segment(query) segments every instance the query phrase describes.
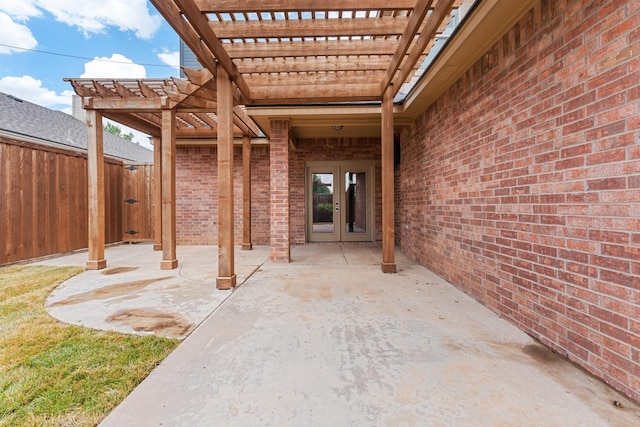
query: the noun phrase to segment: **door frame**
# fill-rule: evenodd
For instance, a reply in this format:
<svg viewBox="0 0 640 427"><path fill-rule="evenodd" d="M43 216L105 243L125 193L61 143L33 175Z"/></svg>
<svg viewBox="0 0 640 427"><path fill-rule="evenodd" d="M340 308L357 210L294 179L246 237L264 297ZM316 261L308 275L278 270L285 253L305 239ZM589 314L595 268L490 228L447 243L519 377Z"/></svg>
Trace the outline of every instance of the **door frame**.
<svg viewBox="0 0 640 427"><path fill-rule="evenodd" d="M375 235L374 227L375 223L375 160L353 161L346 161L310 161L305 163L305 237L307 242L355 242L359 241L366 242L374 241ZM312 173L333 173L337 176L334 180L335 189L334 196L334 233L313 233L313 214L312 210L313 198L312 188L313 184L311 177ZM346 233L346 211L342 208L346 206L346 195L344 189L344 176L345 172L366 172L366 196L367 200L366 213L366 233ZM335 209L335 202L340 210Z"/></svg>

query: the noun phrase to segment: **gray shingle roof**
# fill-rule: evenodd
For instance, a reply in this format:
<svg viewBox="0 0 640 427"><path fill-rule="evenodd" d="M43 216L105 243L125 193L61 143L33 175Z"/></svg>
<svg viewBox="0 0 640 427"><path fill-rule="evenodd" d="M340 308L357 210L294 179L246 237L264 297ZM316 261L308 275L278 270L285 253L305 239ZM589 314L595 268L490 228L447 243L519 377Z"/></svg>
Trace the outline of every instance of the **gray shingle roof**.
<svg viewBox="0 0 640 427"><path fill-rule="evenodd" d="M87 151L87 124L61 111L54 111L0 92L0 130L37 139L50 144L53 143L63 148ZM153 151L104 131L104 152L106 156L136 163L153 163Z"/></svg>

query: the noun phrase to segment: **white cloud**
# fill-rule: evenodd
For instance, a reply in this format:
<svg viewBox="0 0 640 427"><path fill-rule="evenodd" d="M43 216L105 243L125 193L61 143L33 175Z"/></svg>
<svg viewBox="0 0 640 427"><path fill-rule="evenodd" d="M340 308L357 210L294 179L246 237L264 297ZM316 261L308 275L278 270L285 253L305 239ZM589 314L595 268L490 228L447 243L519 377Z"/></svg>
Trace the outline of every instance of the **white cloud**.
<svg viewBox="0 0 640 427"><path fill-rule="evenodd" d="M169 65L177 70L179 70L180 59L180 55L179 51L175 51L173 52L164 52L157 55L160 60L165 64Z"/></svg>
<svg viewBox="0 0 640 427"><path fill-rule="evenodd" d="M45 107L65 110L66 111L71 107L73 91L69 90L65 90L59 94L42 86L42 82L28 75L19 77L11 76L4 77L0 79L0 92L10 94L19 98Z"/></svg>
<svg viewBox="0 0 640 427"><path fill-rule="evenodd" d="M146 70L144 66L135 63L126 57L120 54L114 53L111 58L103 57L97 57L84 65L85 72L79 77L84 78L146 78Z"/></svg>
<svg viewBox="0 0 640 427"><path fill-rule="evenodd" d="M133 31L139 39L151 39L160 26L162 21L158 15L151 15L148 6L147 0L35 0L38 6L54 15L57 20L71 26L76 26L87 35L94 33L102 33L110 26L116 27L122 31ZM14 0L0 0L1 1L16 1Z"/></svg>
<svg viewBox="0 0 640 427"><path fill-rule="evenodd" d="M87 36L91 34L105 32L108 27L115 27L122 31L133 31L139 39L151 39L162 23L160 16L156 14L152 15L149 9L147 0L6 0L0 0L0 10L18 21L26 21L30 18L42 16L43 10L52 14L56 20L73 27L77 27Z"/></svg>
<svg viewBox="0 0 640 427"><path fill-rule="evenodd" d="M85 64L85 72L79 77L84 78L146 78L146 70L144 66L135 63L126 57L120 54L115 53L109 58L103 57L95 59ZM151 148L147 135L143 133L116 122L110 121L120 127L125 134L130 132L134 134L133 141L147 148ZM105 124L110 120L105 118Z"/></svg>
<svg viewBox="0 0 640 427"><path fill-rule="evenodd" d="M15 52L21 52L25 49L32 49L36 47L38 43L28 27L22 24L15 22L10 16L3 12L0 12L0 44L2 45L13 46L21 49L15 49L4 46L0 46L0 54L9 54Z"/></svg>
<svg viewBox="0 0 640 427"><path fill-rule="evenodd" d="M37 8L34 0L0 0L0 11L4 12L10 16L17 20L22 21L26 20L31 17L36 17L41 15L41 13Z"/></svg>

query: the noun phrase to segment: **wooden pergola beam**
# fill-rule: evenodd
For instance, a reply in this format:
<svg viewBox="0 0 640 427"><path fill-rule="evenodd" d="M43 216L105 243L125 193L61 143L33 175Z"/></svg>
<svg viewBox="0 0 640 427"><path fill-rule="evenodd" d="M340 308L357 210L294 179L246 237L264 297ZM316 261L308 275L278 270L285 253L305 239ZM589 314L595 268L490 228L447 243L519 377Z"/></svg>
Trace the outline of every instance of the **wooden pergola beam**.
<svg viewBox="0 0 640 427"><path fill-rule="evenodd" d="M402 34L409 20L405 17L381 17L373 19L347 18L326 20L317 20L305 19L301 20L241 21L209 22L211 27L219 39L249 38L280 38L313 37L354 36L389 36Z"/></svg>
<svg viewBox="0 0 640 427"><path fill-rule="evenodd" d="M375 55L377 56L352 56L310 57L288 58L241 59L236 62L241 73L246 74L274 73L278 72L293 73L299 72L346 71L385 71L388 67L390 56Z"/></svg>
<svg viewBox="0 0 640 427"><path fill-rule="evenodd" d="M137 80L137 85L144 97L151 99L155 99L160 97L160 95L155 91L146 83L140 80Z"/></svg>
<svg viewBox="0 0 640 427"><path fill-rule="evenodd" d="M354 10L378 10L401 9L411 9L416 5L416 0L395 0L391 2L388 0L327 0L319 1L297 0L193 0L199 10L206 13L261 12L282 11L280 12L299 11L331 11Z"/></svg>
<svg viewBox="0 0 640 427"><path fill-rule="evenodd" d="M139 111L146 112L157 111L167 106L169 100L167 97L145 98L140 97L132 98L111 97L103 98L91 97L93 98L85 98L90 100L90 108L101 110L116 110L119 112L130 112Z"/></svg>
<svg viewBox="0 0 640 427"><path fill-rule="evenodd" d="M117 97L119 96L118 92L110 89L101 83L97 81L93 81L93 85L98 96L103 97L101 98Z"/></svg>
<svg viewBox="0 0 640 427"><path fill-rule="evenodd" d="M182 17L186 18L199 37L201 41L215 57L218 65L222 67L243 95L247 100L251 99L250 89L237 69L237 68L227 53L221 42L209 25L209 21L205 14L201 12L192 0L173 0L174 4L181 10L182 15L174 15L167 19L171 24L177 20L182 20ZM215 73L216 67L211 64L202 64L206 67L213 73ZM163 0L152 0L154 4Z"/></svg>
<svg viewBox="0 0 640 427"><path fill-rule="evenodd" d="M216 59L213 52L209 50L202 42L199 35L189 23L182 18L181 12L173 0L150 0L157 10L174 29L183 41L186 43L202 65L212 72L215 68Z"/></svg>
<svg viewBox="0 0 640 427"><path fill-rule="evenodd" d="M134 98L139 96L130 89L121 83L115 80L114 85L119 95L124 98L125 97Z"/></svg>
<svg viewBox="0 0 640 427"><path fill-rule="evenodd" d="M108 111L103 114L104 116L121 124L132 128L152 136L159 136L162 128L156 124L145 119L135 114L120 113L113 111Z"/></svg>
<svg viewBox="0 0 640 427"><path fill-rule="evenodd" d="M207 113L201 112L196 112L192 113L195 114L198 118L200 120L213 129L217 129L217 122L210 117Z"/></svg>
<svg viewBox="0 0 640 427"><path fill-rule="evenodd" d="M85 98L96 96L97 94L94 88L93 87L89 88L83 85L78 81L69 79L65 79L65 81L69 81L74 89L77 95L82 97Z"/></svg>
<svg viewBox="0 0 640 427"><path fill-rule="evenodd" d="M177 122L184 124L186 126L180 126L179 124L178 128L186 127L187 128L193 128L195 129L201 127L201 124L198 119L190 114L181 114L183 115L178 115L176 116Z"/></svg>
<svg viewBox="0 0 640 427"><path fill-rule="evenodd" d="M217 132L217 128L196 128L198 129L190 128L178 128L176 131L176 138L181 139L212 139L216 138ZM240 130L236 134L241 135Z"/></svg>
<svg viewBox="0 0 640 427"><path fill-rule="evenodd" d="M392 59L381 83L381 91L385 91L391 82L411 45L422 24L433 1L434 0L426 0L422 1L418 1L415 8L412 13L406 26ZM411 68L415 64L406 64Z"/></svg>
<svg viewBox="0 0 640 427"><path fill-rule="evenodd" d="M395 91L394 96L398 93L401 88L401 84L407 79L420 59L428 45L432 42L434 37L438 31L446 16L448 16L452 9L456 0L439 0L434 10L430 16L421 33L416 45L402 67L395 76L393 80Z"/></svg>
<svg viewBox="0 0 640 427"><path fill-rule="evenodd" d="M226 46L228 54L232 59L251 58L274 58L285 57L289 58L298 57L333 56L357 55L361 56L372 55L391 55L395 52L398 42L394 37L382 40L375 40L307 41L300 41L284 43L256 43L230 44Z"/></svg>
<svg viewBox="0 0 640 427"><path fill-rule="evenodd" d="M233 121L234 125L241 129L244 135L252 136L256 137L260 135L260 130L256 123L247 114L242 108L241 106L235 106L233 109Z"/></svg>
<svg viewBox="0 0 640 427"><path fill-rule="evenodd" d="M314 86L341 86L347 89L352 85L377 85L383 75L383 71L354 72L348 71L343 72L315 72L301 73L279 74L275 75L269 74L258 74L247 77L247 82L254 87L266 86L275 88L280 87L284 88L293 87L297 90L304 91L307 87Z"/></svg>
<svg viewBox="0 0 640 427"><path fill-rule="evenodd" d="M278 87L268 86L254 87L253 91L255 98L253 105L266 104L275 104L279 103L288 104L296 104L320 102L341 102L368 101L379 100L381 95L380 88L378 83L364 85L360 84L356 84L345 86L317 86L311 85L307 87Z"/></svg>
<svg viewBox="0 0 640 427"><path fill-rule="evenodd" d="M183 72L190 82L194 83L194 84L202 86L211 81L216 78L215 77L212 71L206 68L202 69L198 69L198 70L187 67L182 67Z"/></svg>

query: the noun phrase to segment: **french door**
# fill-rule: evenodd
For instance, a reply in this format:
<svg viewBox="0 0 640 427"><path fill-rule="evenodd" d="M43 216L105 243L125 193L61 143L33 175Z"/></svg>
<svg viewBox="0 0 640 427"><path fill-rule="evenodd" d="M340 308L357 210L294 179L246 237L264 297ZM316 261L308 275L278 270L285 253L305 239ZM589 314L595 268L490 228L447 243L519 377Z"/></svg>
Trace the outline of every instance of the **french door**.
<svg viewBox="0 0 640 427"><path fill-rule="evenodd" d="M374 166L373 162L344 161L346 162L308 162L306 169L306 221L307 241L312 242L369 241L373 241L374 193Z"/></svg>

